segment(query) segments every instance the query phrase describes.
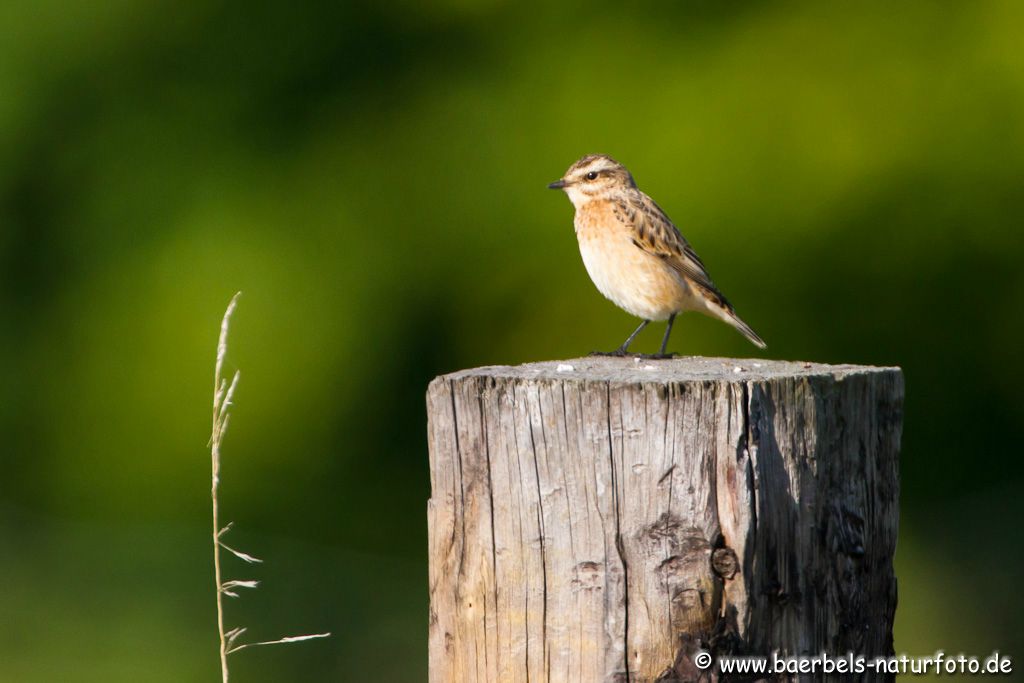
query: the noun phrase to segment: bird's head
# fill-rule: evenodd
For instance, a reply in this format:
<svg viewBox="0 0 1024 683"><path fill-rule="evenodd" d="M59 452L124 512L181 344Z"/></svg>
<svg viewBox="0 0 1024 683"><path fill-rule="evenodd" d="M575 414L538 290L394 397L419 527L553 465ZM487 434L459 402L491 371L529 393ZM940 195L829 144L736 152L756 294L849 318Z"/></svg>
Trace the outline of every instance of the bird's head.
<svg viewBox="0 0 1024 683"><path fill-rule="evenodd" d="M630 173L624 166L607 155L596 154L586 156L574 163L560 179L548 185L549 189L563 189L576 207L593 200L606 198L618 191L637 187Z"/></svg>

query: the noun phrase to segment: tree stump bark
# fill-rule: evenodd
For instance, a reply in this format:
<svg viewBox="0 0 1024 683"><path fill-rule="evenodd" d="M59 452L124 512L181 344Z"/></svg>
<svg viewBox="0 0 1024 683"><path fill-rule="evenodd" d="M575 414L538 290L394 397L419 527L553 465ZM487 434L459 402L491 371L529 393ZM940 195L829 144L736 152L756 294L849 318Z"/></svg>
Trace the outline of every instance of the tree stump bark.
<svg viewBox="0 0 1024 683"><path fill-rule="evenodd" d="M702 670L693 662L694 653L769 655L861 654L869 657L891 655L896 586L892 563L898 525L898 462L904 386L900 369L697 357L658 361L612 358L588 358L461 371L434 379L427 393L432 493L429 503L430 679L433 683L515 681L631 682L719 680L715 667Z"/></svg>

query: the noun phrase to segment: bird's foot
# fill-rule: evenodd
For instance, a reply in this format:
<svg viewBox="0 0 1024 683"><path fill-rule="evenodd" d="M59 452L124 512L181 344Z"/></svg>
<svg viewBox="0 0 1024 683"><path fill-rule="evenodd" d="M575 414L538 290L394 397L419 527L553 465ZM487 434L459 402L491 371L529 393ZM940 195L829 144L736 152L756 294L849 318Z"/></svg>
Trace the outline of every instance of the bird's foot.
<svg viewBox="0 0 1024 683"><path fill-rule="evenodd" d="M629 353L624 349L620 348L613 351L608 352L598 351L593 351L588 354L588 356L593 357L625 357Z"/></svg>
<svg viewBox="0 0 1024 683"><path fill-rule="evenodd" d="M653 354L635 353L631 353L621 348L609 352L593 351L588 354L591 357L628 357L639 360L662 360L674 358L678 354L672 353L657 353Z"/></svg>

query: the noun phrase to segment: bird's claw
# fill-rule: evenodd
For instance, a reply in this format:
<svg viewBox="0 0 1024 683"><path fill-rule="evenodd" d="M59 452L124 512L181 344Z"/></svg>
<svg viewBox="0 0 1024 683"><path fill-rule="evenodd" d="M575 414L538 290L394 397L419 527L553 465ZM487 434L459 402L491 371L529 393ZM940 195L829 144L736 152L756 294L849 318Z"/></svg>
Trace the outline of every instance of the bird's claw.
<svg viewBox="0 0 1024 683"><path fill-rule="evenodd" d="M588 354L591 357L628 357L636 359L649 360L663 360L675 358L677 354L673 353L658 353L654 354L634 353L630 353L622 349L618 349L609 352L593 351Z"/></svg>

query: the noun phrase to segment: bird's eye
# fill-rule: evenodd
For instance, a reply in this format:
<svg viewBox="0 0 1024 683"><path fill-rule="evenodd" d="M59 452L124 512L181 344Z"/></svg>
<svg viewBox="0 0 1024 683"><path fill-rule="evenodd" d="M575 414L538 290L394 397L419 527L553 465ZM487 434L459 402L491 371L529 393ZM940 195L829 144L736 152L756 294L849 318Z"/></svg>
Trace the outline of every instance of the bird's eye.
<svg viewBox="0 0 1024 683"><path fill-rule="evenodd" d="M598 177L598 173L596 171L592 171L588 173L587 173L585 177L588 180L594 180Z"/></svg>

